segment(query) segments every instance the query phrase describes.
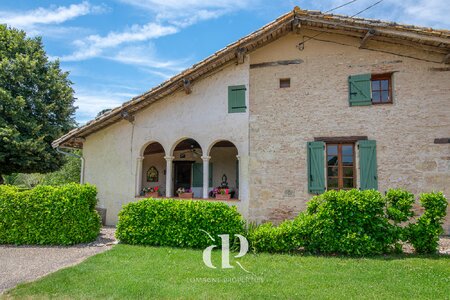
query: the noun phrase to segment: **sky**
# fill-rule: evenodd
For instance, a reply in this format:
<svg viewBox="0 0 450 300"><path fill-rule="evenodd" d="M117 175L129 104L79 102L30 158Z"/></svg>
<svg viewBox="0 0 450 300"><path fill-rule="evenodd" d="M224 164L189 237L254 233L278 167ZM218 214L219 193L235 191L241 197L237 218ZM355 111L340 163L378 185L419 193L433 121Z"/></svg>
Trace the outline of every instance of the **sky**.
<svg viewBox="0 0 450 300"><path fill-rule="evenodd" d="M351 0L303 0L299 1L265 0L84 0L27 0L0 0L0 22L25 31L29 37L41 36L47 53L51 60L59 59L63 70L69 72L75 93L77 110L76 119L80 125L94 118L99 111L117 106L133 97L145 92L167 79L242 37L254 31L297 6L306 9L327 11ZM357 17L380 19L441 29L450 29L450 6L447 0L384 0ZM337 14L352 15L378 1L376 0L358 0L333 12Z"/></svg>

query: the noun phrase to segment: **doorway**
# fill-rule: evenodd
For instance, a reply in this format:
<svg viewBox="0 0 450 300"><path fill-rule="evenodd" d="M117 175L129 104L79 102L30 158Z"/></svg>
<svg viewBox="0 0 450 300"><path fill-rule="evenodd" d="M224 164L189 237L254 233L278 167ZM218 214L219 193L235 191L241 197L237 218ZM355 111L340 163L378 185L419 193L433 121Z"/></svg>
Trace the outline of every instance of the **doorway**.
<svg viewBox="0 0 450 300"><path fill-rule="evenodd" d="M176 191L180 188L189 189L191 188L192 170L192 166L193 162L187 161L181 161L179 162L174 162L174 191Z"/></svg>

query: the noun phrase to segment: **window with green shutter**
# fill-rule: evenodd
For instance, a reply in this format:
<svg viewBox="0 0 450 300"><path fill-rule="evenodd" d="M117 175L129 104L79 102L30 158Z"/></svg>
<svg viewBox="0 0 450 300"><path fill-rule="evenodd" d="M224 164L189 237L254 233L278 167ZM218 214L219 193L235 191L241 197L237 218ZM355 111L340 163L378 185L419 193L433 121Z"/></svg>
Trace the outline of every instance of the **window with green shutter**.
<svg viewBox="0 0 450 300"><path fill-rule="evenodd" d="M325 143L320 141L314 142L308 142L307 145L308 172L308 189L309 193L315 194L319 194L325 192L325 175L324 171L325 167L324 162Z"/></svg>
<svg viewBox="0 0 450 300"><path fill-rule="evenodd" d="M209 187L213 187L213 165L210 161L209 164Z"/></svg>
<svg viewBox="0 0 450 300"><path fill-rule="evenodd" d="M202 187L203 185L203 164L201 163L194 163L192 166L192 171L193 175L192 184L193 187Z"/></svg>
<svg viewBox="0 0 450 300"><path fill-rule="evenodd" d="M378 190L377 162L376 151L376 141L372 140L362 140L358 142L360 165L360 189L363 190L373 189Z"/></svg>
<svg viewBox="0 0 450 300"><path fill-rule="evenodd" d="M203 163L194 163L192 168L193 176L193 187L203 187ZM209 177L208 184L209 182L209 187L213 187L213 167L212 163L209 163Z"/></svg>
<svg viewBox="0 0 450 300"><path fill-rule="evenodd" d="M360 75L354 75L348 77L349 89L349 102L350 106L366 106L372 104L371 89L371 74L364 74Z"/></svg>
<svg viewBox="0 0 450 300"><path fill-rule="evenodd" d="M246 89L245 85L240 85L238 86L229 86L228 89L228 112L231 113L235 113L246 112L246 102L245 95Z"/></svg>
<svg viewBox="0 0 450 300"><path fill-rule="evenodd" d="M388 73L378 74L369 74L353 75L348 77L349 89L349 106L365 106L375 104L393 104L393 93L392 72Z"/></svg>

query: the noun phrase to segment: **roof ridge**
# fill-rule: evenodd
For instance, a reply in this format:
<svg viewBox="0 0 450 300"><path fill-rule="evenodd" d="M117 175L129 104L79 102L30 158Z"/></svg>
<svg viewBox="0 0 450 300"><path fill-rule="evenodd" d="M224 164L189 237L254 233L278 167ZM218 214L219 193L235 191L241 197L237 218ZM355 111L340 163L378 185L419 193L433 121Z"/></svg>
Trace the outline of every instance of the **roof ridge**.
<svg viewBox="0 0 450 300"><path fill-rule="evenodd" d="M379 19L358 17L357 16L353 17L348 15L328 13L317 10L306 10L299 8L297 5L294 9L295 13L306 15L313 17L331 17L338 18L343 21L348 20L357 20L369 22L371 23L367 25L384 24L391 26L396 26L396 29L404 29L406 30L417 29L424 33L436 32L443 33L450 36L450 29L441 29L423 26L419 26L405 23L401 23L393 21Z"/></svg>

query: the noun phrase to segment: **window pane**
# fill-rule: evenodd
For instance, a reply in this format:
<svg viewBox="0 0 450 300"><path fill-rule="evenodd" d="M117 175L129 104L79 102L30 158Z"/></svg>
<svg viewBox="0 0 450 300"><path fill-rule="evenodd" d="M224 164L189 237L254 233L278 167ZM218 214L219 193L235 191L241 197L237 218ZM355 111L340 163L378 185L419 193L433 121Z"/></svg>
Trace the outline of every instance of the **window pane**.
<svg viewBox="0 0 450 300"><path fill-rule="evenodd" d="M337 155L338 153L338 146L336 145L327 145L327 151L328 155Z"/></svg>
<svg viewBox="0 0 450 300"><path fill-rule="evenodd" d="M380 91L372 91L372 101L375 102L380 102Z"/></svg>
<svg viewBox="0 0 450 300"><path fill-rule="evenodd" d="M344 186L342 187L347 188L352 188L353 186L353 180L354 182L353 178L344 178L343 181Z"/></svg>
<svg viewBox="0 0 450 300"><path fill-rule="evenodd" d="M328 176L335 177L339 176L338 175L338 167L328 167Z"/></svg>
<svg viewBox="0 0 450 300"><path fill-rule="evenodd" d="M346 177L353 177L353 167L343 167L343 176Z"/></svg>
<svg viewBox="0 0 450 300"><path fill-rule="evenodd" d="M381 80L381 90L388 90L389 88L389 81L387 80Z"/></svg>
<svg viewBox="0 0 450 300"><path fill-rule="evenodd" d="M380 81L377 80L373 80L372 83L372 90L380 90Z"/></svg>
<svg viewBox="0 0 450 300"><path fill-rule="evenodd" d="M344 166L353 165L353 156L342 156L342 161Z"/></svg>
<svg viewBox="0 0 450 300"><path fill-rule="evenodd" d="M336 156L329 156L331 155L327 156L328 165L331 166L337 165L338 163L338 157Z"/></svg>
<svg viewBox="0 0 450 300"><path fill-rule="evenodd" d="M353 146L351 145L343 145L342 148L342 154L345 155L353 155Z"/></svg>
<svg viewBox="0 0 450 300"><path fill-rule="evenodd" d="M328 188L332 189L334 188L338 188L338 179L336 178L328 178L327 183Z"/></svg>
<svg viewBox="0 0 450 300"><path fill-rule="evenodd" d="M382 91L381 96L382 103L383 102L389 102L389 92L387 91Z"/></svg>

